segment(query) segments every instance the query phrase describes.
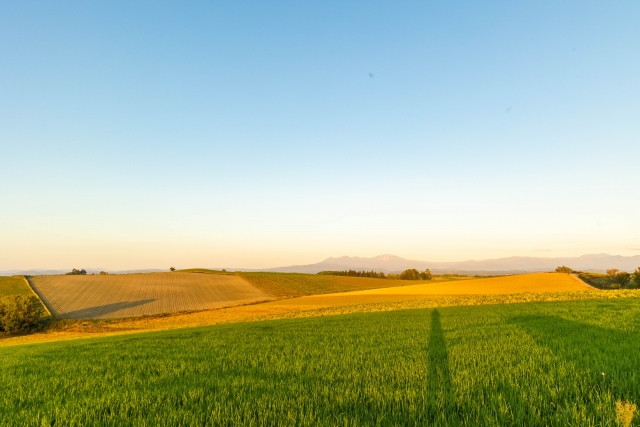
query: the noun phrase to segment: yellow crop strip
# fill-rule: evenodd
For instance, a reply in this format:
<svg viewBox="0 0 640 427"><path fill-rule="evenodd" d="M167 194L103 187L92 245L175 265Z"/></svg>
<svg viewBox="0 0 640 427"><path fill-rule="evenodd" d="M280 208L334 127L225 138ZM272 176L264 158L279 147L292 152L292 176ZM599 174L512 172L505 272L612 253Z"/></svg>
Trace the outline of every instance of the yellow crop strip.
<svg viewBox="0 0 640 427"><path fill-rule="evenodd" d="M499 294L530 292L578 291L592 288L573 276L561 273L536 273L528 274L477 279L446 282L422 282L418 284L393 288L375 289L351 292L350 295L466 295Z"/></svg>

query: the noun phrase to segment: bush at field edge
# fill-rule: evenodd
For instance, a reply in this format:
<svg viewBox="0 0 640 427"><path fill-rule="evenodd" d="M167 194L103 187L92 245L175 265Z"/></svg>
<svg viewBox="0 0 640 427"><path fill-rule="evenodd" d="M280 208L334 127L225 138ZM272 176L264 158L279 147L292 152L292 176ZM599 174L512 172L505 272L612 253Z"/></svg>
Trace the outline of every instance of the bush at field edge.
<svg viewBox="0 0 640 427"><path fill-rule="evenodd" d="M9 334L38 330L41 326L40 320L44 313L43 307L38 299L34 296L23 296L17 295L0 299L0 331Z"/></svg>

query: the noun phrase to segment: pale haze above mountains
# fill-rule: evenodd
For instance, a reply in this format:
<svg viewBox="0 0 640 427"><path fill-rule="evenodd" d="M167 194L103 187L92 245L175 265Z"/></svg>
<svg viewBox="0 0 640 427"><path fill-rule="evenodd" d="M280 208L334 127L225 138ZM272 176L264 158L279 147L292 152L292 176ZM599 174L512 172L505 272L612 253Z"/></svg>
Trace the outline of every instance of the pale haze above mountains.
<svg viewBox="0 0 640 427"><path fill-rule="evenodd" d="M559 257L553 258L531 257L512 257L482 260L474 260L455 262L436 262L409 260L393 255L387 254L368 258L343 256L335 258L331 257L315 264L289 266L258 270L239 268L226 268L231 271L253 271L307 273L313 274L328 270L371 270L395 273L411 268L422 270L429 269L435 274L451 273L456 274L476 274L480 275L505 274L552 271L558 266L565 265L576 270L594 272L602 272L610 268L631 272L640 267L640 255L632 256L626 256L603 254L590 254L577 257ZM0 271L0 275L28 274L26 275L62 274L72 269L63 270L18 270ZM129 273L164 271L168 269L148 269L142 270L110 271L112 273ZM88 273L97 273L103 269L97 268L85 268ZM183 266L179 268L199 267L197 266ZM75 268L84 268L82 265ZM225 267L214 267L218 269Z"/></svg>

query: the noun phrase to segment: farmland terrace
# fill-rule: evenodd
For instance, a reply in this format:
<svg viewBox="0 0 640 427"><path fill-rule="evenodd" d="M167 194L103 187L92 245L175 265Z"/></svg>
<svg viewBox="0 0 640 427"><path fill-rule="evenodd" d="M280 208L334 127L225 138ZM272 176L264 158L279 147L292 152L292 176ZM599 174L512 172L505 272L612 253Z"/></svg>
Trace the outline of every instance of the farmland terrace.
<svg viewBox="0 0 640 427"><path fill-rule="evenodd" d="M260 280L256 285L243 274L231 273L215 274L175 273L102 276L43 276L30 278L42 295L45 290L46 302L55 309L59 319L42 332L28 335L0 338L0 347L32 343L93 337L101 335L113 335L231 323L284 319L333 316L343 314L459 306L489 305L594 299L613 300L640 297L640 290L601 291L593 288L571 275L556 273L543 273L481 279L434 280L413 285L403 281L351 277L349 281L333 285L313 280L315 275L268 274L256 275ZM341 286L344 292L330 293L325 291ZM300 297L284 297L276 294L307 294ZM230 288L238 292L225 296L221 294ZM207 310L207 299L198 300L200 295L208 299L209 307L217 309ZM142 304L133 306L132 302L141 300ZM217 291L217 297L206 296ZM251 284L264 288L256 290ZM155 298L151 303L143 301ZM164 303L156 302L162 300L170 299ZM162 314L153 316L154 311Z"/></svg>
<svg viewBox="0 0 640 427"><path fill-rule="evenodd" d="M54 314L61 318L78 319L95 319L120 318L188 311L197 311L272 300L274 297L255 287L241 277L228 275L211 275L175 272L170 273L135 274L123 275L81 275L35 276L29 278L31 285Z"/></svg>

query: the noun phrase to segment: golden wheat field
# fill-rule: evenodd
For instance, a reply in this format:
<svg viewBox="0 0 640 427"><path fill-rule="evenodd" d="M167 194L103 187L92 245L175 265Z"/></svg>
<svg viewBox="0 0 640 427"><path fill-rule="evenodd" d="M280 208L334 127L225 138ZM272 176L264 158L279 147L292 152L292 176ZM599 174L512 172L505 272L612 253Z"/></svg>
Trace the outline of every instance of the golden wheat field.
<svg viewBox="0 0 640 427"><path fill-rule="evenodd" d="M205 310L243 304L272 300L273 297L256 288L238 276L193 274L189 273L152 273L146 274L112 275L84 275L36 276L30 278L31 284L54 314L61 318L82 319L90 318L97 319L130 317L187 311Z"/></svg>
<svg viewBox="0 0 640 427"><path fill-rule="evenodd" d="M350 292L350 295L468 295L495 294L504 294L528 292L547 292L584 290L592 288L574 276L562 273L533 273L518 275L475 279L446 282L420 282L420 284L399 287L378 289L372 289Z"/></svg>
<svg viewBox="0 0 640 427"><path fill-rule="evenodd" d="M446 296L481 295L514 294L533 292L553 292L595 290L579 279L571 275L559 273L538 273L469 280L420 282L421 284L373 289L309 296L270 303L281 305L294 305L308 309L371 303L383 303L416 299L423 299L427 297ZM403 281L397 283L412 283Z"/></svg>

